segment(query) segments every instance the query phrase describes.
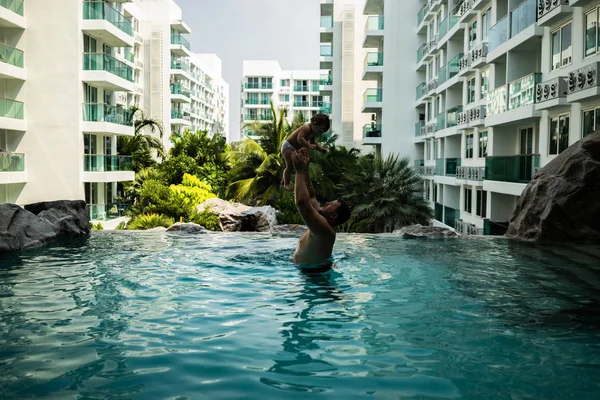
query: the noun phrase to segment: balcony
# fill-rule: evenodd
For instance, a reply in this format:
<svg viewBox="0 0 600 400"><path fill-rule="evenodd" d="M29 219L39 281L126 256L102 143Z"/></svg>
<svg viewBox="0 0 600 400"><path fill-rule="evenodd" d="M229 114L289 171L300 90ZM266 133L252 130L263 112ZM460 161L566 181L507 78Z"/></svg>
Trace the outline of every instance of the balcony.
<svg viewBox="0 0 600 400"><path fill-rule="evenodd" d="M425 121L418 121L415 125L415 137L420 137L425 135Z"/></svg>
<svg viewBox="0 0 600 400"><path fill-rule="evenodd" d="M113 91L123 91L132 92L134 88L133 79L133 68L111 56L103 53L83 53L83 81L99 87Z"/></svg>
<svg viewBox="0 0 600 400"><path fill-rule="evenodd" d="M384 1L385 0L366 0L365 3L363 11L363 15L379 15L383 13Z"/></svg>
<svg viewBox="0 0 600 400"><path fill-rule="evenodd" d="M459 180L482 181L485 177L485 167L477 167L457 166L456 171L456 179Z"/></svg>
<svg viewBox="0 0 600 400"><path fill-rule="evenodd" d="M445 175L448 176L456 176L457 174L457 170L461 165L461 158L446 158L445 161Z"/></svg>
<svg viewBox="0 0 600 400"><path fill-rule="evenodd" d="M493 91L488 94L486 126L493 126L503 124L510 124L538 117L539 115L534 106L536 94L535 95L536 86L541 80L541 74L535 73L518 79L508 84L508 89L504 86Z"/></svg>
<svg viewBox="0 0 600 400"><path fill-rule="evenodd" d="M435 171L435 175L438 176L444 176L445 174L445 160L443 159L436 159Z"/></svg>
<svg viewBox="0 0 600 400"><path fill-rule="evenodd" d="M324 92L332 92L333 88L333 84L332 77L330 74L321 74L320 77L319 87L319 91Z"/></svg>
<svg viewBox="0 0 600 400"><path fill-rule="evenodd" d="M569 103L574 102L578 102L583 100L597 97L600 93L598 74L600 71L600 62L594 62L582 68L570 72L567 78L567 100Z"/></svg>
<svg viewBox="0 0 600 400"><path fill-rule="evenodd" d="M135 174L133 171L132 156L116 155L84 155L83 166L83 172L82 181L87 182L105 183L112 182L134 181Z"/></svg>
<svg viewBox="0 0 600 400"><path fill-rule="evenodd" d="M539 155L528 155L498 156L489 156L486 158L485 175L485 180L527 184L534 175L535 168L539 168L540 162Z"/></svg>
<svg viewBox="0 0 600 400"><path fill-rule="evenodd" d="M26 79L26 72L24 68L24 55L23 51L0 42L0 79L14 79L22 81Z"/></svg>
<svg viewBox="0 0 600 400"><path fill-rule="evenodd" d="M295 85L293 91L296 92L308 92L310 91L310 87L307 85Z"/></svg>
<svg viewBox="0 0 600 400"><path fill-rule="evenodd" d="M24 6L24 0L0 0L0 27L25 29Z"/></svg>
<svg viewBox="0 0 600 400"><path fill-rule="evenodd" d="M509 83L508 110L513 110L521 107L534 105L535 100L535 93L536 85L541 82L542 73L533 73Z"/></svg>
<svg viewBox="0 0 600 400"><path fill-rule="evenodd" d="M455 127L458 125L459 116L462 112L463 109L462 106L458 106L452 108L447 111L446 120L446 128L450 128Z"/></svg>
<svg viewBox="0 0 600 400"><path fill-rule="evenodd" d="M183 36L179 34L171 35L171 44L170 48L172 53L178 56L183 57L191 57L194 55L191 51L191 46L188 40Z"/></svg>
<svg viewBox="0 0 600 400"><path fill-rule="evenodd" d="M453 86L459 82L458 76L460 61L464 56L464 53L459 53L448 62L445 66L441 68L438 74L438 91L443 91L448 88ZM452 78L457 77L457 80Z"/></svg>
<svg viewBox="0 0 600 400"><path fill-rule="evenodd" d="M267 122L272 121L273 117L270 113L266 113L268 114L247 114L242 118L244 118L244 122Z"/></svg>
<svg viewBox="0 0 600 400"><path fill-rule="evenodd" d="M489 92L487 96L487 115L488 117L506 112L507 106L507 91L506 84L502 86Z"/></svg>
<svg viewBox="0 0 600 400"><path fill-rule="evenodd" d="M490 52L495 50L508 40L509 30L509 19L507 14L493 26L489 29L488 34L488 48Z"/></svg>
<svg viewBox="0 0 600 400"><path fill-rule="evenodd" d="M384 16L369 16L366 23L365 28L364 40L363 44L363 48L378 48L383 40L384 34Z"/></svg>
<svg viewBox="0 0 600 400"><path fill-rule="evenodd" d="M82 30L87 33L101 40L111 47L133 47L134 43L134 37L132 24L130 20L109 5L103 1L83 1L83 17Z"/></svg>
<svg viewBox="0 0 600 400"><path fill-rule="evenodd" d="M110 135L134 136L133 120L131 112L129 109L119 106L97 103L88 103L83 105L83 121L82 130L87 133L92 133Z"/></svg>
<svg viewBox="0 0 600 400"><path fill-rule="evenodd" d="M544 29L536 24L536 0L525 0L489 30L488 39L488 43L489 53L487 62L491 62L508 51L514 49L526 50L539 48L540 44L536 42L529 43L529 40L534 37L542 37Z"/></svg>
<svg viewBox="0 0 600 400"><path fill-rule="evenodd" d="M569 5L569 0L537 0L537 14L538 26L551 26L553 25L568 14L571 14L573 10Z"/></svg>
<svg viewBox="0 0 600 400"><path fill-rule="evenodd" d="M191 103L191 93L189 89L187 89L180 84L176 83L170 85L171 101L178 103Z"/></svg>
<svg viewBox="0 0 600 400"><path fill-rule="evenodd" d="M265 91L273 91L273 85L271 81L271 83L263 82L257 83L259 82L246 82L244 85L244 89L250 90Z"/></svg>
<svg viewBox="0 0 600 400"><path fill-rule="evenodd" d="M473 0L463 0L455 6L455 11L456 15L458 15L461 20L466 18L466 17L470 15L474 15L477 11L473 9Z"/></svg>
<svg viewBox="0 0 600 400"><path fill-rule="evenodd" d="M303 108L309 108L310 106L310 102L308 101L294 101L293 105L294 107Z"/></svg>
<svg viewBox="0 0 600 400"><path fill-rule="evenodd" d="M438 26L438 33L439 43L445 43L448 39L448 38L453 36L459 29L454 30L453 28L458 25L457 24L461 17L454 12L451 12ZM450 33L450 37L445 37Z"/></svg>
<svg viewBox="0 0 600 400"><path fill-rule="evenodd" d="M460 210L451 208L451 207L444 206L444 221L443 219L444 224L450 227L454 228L457 222L460 218Z"/></svg>
<svg viewBox="0 0 600 400"><path fill-rule="evenodd" d="M363 105L362 110L363 113L370 112L375 112L382 109L382 88L372 88L371 89L367 89L364 93Z"/></svg>
<svg viewBox="0 0 600 400"><path fill-rule="evenodd" d="M0 98L0 129L3 129L15 131L26 131L26 122L24 119L24 103L10 99L4 99Z"/></svg>
<svg viewBox="0 0 600 400"><path fill-rule="evenodd" d="M374 52L370 52L365 55L364 65L363 80L376 80L380 77L383 72L383 53Z"/></svg>
<svg viewBox="0 0 600 400"><path fill-rule="evenodd" d="M25 155L21 153L4 152L0 152L0 184L27 183L27 174L25 171Z"/></svg>
<svg viewBox="0 0 600 400"><path fill-rule="evenodd" d="M363 130L363 136L362 145L378 145L382 144L382 137L381 124L370 124L364 125Z"/></svg>
<svg viewBox="0 0 600 400"><path fill-rule="evenodd" d="M321 16L320 23L320 40L323 42L327 42L332 41L333 37L334 27L333 16Z"/></svg>
<svg viewBox="0 0 600 400"><path fill-rule="evenodd" d="M177 20L172 20L170 24L171 27L175 30L180 33L191 34L192 32L191 28L190 28L186 22L181 19Z"/></svg>
<svg viewBox="0 0 600 400"><path fill-rule="evenodd" d="M326 114L331 114L332 110L331 104L329 103L323 103L321 107L319 109L319 113Z"/></svg>
<svg viewBox="0 0 600 400"><path fill-rule="evenodd" d="M421 25L424 21L425 20L425 16L429 10L430 3L425 3L422 7L418 13L417 18L417 26L420 27L421 27ZM419 31L421 30L419 27Z"/></svg>
<svg viewBox="0 0 600 400"><path fill-rule="evenodd" d="M320 69L325 69L327 70L332 69L333 64L333 45L330 43L320 43Z"/></svg>
<svg viewBox="0 0 600 400"><path fill-rule="evenodd" d="M171 112L171 125L178 126L182 126L187 127L191 126L190 118L190 114L189 112L178 109L172 109Z"/></svg>
<svg viewBox="0 0 600 400"><path fill-rule="evenodd" d="M446 129L446 117L447 115L445 111L439 113L436 118L436 131L441 131L445 129Z"/></svg>

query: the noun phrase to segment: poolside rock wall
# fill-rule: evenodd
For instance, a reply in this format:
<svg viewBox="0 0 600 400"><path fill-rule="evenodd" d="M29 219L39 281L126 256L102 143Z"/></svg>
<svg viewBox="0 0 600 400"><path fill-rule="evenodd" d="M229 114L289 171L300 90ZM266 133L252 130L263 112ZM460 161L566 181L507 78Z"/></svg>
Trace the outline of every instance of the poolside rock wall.
<svg viewBox="0 0 600 400"><path fill-rule="evenodd" d="M418 224L414 225L406 226L398 230L396 230L392 233L398 234L405 238L433 238L438 239L443 238L458 237L458 234L454 231L447 228L430 226L425 226Z"/></svg>
<svg viewBox="0 0 600 400"><path fill-rule="evenodd" d="M202 212L208 209L219 216L220 224L222 231L227 232L237 232L241 231L248 232L269 232L273 226L277 224L275 209L270 206L256 207L252 207L237 203L232 203L216 198L208 200L197 207L198 212Z"/></svg>
<svg viewBox="0 0 600 400"><path fill-rule="evenodd" d="M54 201L28 205L23 208L13 204L0 204L0 252L10 252L43 245L59 237L67 236L72 237L89 235L90 231L89 222L89 216L85 201Z"/></svg>
<svg viewBox="0 0 600 400"><path fill-rule="evenodd" d="M600 243L600 132L588 136L565 150L535 175L522 194L509 225L507 236L532 242L589 242Z"/></svg>

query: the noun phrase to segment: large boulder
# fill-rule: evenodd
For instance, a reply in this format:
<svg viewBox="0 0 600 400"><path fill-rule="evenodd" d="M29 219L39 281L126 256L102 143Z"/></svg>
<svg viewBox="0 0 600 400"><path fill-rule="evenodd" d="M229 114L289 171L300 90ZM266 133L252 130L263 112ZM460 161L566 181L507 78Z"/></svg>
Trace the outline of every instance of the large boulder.
<svg viewBox="0 0 600 400"><path fill-rule="evenodd" d="M53 224L57 230L57 235L62 236L81 236L90 234L89 215L85 201L72 201L63 200L59 201L42 202L25 205L24 209L39 217L47 220Z"/></svg>
<svg viewBox="0 0 600 400"><path fill-rule="evenodd" d="M600 202L598 198L600 191L600 132L588 136L565 150L536 174L523 192L515 209L507 232L507 236L524 240L538 242L600 242Z"/></svg>
<svg viewBox="0 0 600 400"><path fill-rule="evenodd" d="M441 227L427 226L418 224L404 227L399 230L393 232L407 238L433 238L437 239L442 238L450 238L459 236L456 232L450 229Z"/></svg>
<svg viewBox="0 0 600 400"><path fill-rule="evenodd" d="M165 232L175 232L193 234L203 234L211 232L202 226L198 224L192 223L176 223L168 228Z"/></svg>
<svg viewBox="0 0 600 400"><path fill-rule="evenodd" d="M213 212L219 216L220 224L221 229L225 232L237 232L241 231L260 232L269 232L273 226L277 224L276 215L276 210L270 206L256 207L252 207L237 203L232 203L219 199L214 198L208 200L197 207L198 212L209 210Z"/></svg>
<svg viewBox="0 0 600 400"><path fill-rule="evenodd" d="M296 236L304 233L309 229L305 225L289 224L290 225L285 224L281 225L276 225L271 228L271 233L275 234L284 235L291 235Z"/></svg>
<svg viewBox="0 0 600 400"><path fill-rule="evenodd" d="M0 204L0 253L20 250L43 245L60 236L82 236L90 234L89 221L85 202L71 201L57 201L29 205L22 208L13 204Z"/></svg>

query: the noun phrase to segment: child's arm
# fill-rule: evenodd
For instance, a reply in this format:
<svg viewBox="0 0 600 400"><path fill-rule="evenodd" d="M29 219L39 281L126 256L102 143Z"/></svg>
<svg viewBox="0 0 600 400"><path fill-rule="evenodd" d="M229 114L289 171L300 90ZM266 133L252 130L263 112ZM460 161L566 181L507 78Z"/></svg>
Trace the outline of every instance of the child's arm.
<svg viewBox="0 0 600 400"><path fill-rule="evenodd" d="M314 147L311 147L318 151L323 153L327 152L327 149L322 147L316 142L316 138L314 136L311 140L311 144L314 144Z"/></svg>
<svg viewBox="0 0 600 400"><path fill-rule="evenodd" d="M299 144L304 148L311 149L315 148L316 145L314 143L309 143L307 140L308 135L309 137L310 132L310 128L306 127L308 126L304 126L300 128L299 129L299 130L297 138ZM312 138L311 141L312 142Z"/></svg>

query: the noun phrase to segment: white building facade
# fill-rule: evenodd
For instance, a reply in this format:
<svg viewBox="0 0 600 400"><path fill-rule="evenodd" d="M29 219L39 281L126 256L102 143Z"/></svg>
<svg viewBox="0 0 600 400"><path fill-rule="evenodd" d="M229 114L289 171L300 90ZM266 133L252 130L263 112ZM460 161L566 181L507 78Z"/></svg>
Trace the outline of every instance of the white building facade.
<svg viewBox="0 0 600 400"><path fill-rule="evenodd" d="M365 43L383 48L383 70L377 83L383 88L381 130L375 125L373 137L365 143L381 146L383 153L393 152L412 156L425 179L424 194L435 211L435 219L465 234L503 234L521 194L537 169L545 165L568 147L595 130L600 101L597 76L600 54L598 25L600 0L417 0L398 2L387 0L365 0L364 12L372 21L365 29ZM378 65L367 64L363 70L367 79L379 73ZM414 134L406 131L408 124L415 126ZM387 126L394 126L398 130L390 135ZM394 104L388 114L388 104ZM410 100L412 107L405 107Z"/></svg>
<svg viewBox="0 0 600 400"><path fill-rule="evenodd" d="M156 1L143 0L114 2L51 0L28 2L15 0L0 3L0 27L3 39L0 63L0 79L3 92L0 101L0 203L28 204L33 202L66 199L85 199L90 206L91 217L95 220L115 219L123 215L125 205L119 204L119 183L134 180L134 173L131 168L131 155L120 154L117 138L134 134L130 107L135 105L145 111L147 115L162 122L165 128L164 141L168 148L169 129L175 126L171 111L181 104L194 104L171 92L171 52L182 54L179 32L190 30L181 20L181 11L172 0ZM208 101L211 119L199 120L188 119L189 126L215 131L220 123L219 133L226 133L226 107L222 112L216 95ZM217 70L211 78L220 83L226 97L226 86ZM168 35L164 37L157 35L157 25L162 25ZM166 20L157 19L155 6L160 8ZM185 52L186 56L199 59L198 64L202 65L201 57ZM40 46L49 40L61 46Z"/></svg>
<svg viewBox="0 0 600 400"><path fill-rule="evenodd" d="M241 110L240 119L242 128L241 137L248 137L249 131L243 127L248 124L271 121L270 103L272 102L276 110L285 108L288 122L290 123L299 115L307 122L317 113L331 114L331 104L328 96L322 95L320 91L322 85L321 72L317 70L283 70L277 61L267 60L263 61L243 61L243 77L241 87Z"/></svg>

